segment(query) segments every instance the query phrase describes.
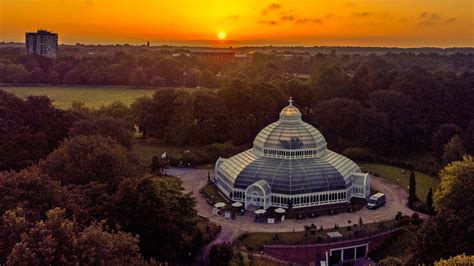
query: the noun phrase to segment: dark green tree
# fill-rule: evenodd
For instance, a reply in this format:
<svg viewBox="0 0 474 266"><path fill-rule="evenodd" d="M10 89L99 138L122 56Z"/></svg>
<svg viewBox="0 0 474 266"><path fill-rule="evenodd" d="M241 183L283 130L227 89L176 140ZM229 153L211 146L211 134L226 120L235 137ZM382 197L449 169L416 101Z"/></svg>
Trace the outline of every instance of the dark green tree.
<svg viewBox="0 0 474 266"><path fill-rule="evenodd" d="M409 186L408 205L411 209L413 206L413 205L417 200L418 199L416 195L416 177L414 171L411 171L410 173Z"/></svg>
<svg viewBox="0 0 474 266"><path fill-rule="evenodd" d="M44 160L40 162L39 166L42 171L55 180L59 180L64 184L86 184L92 181L104 182L112 184L116 184L120 181L120 177L126 177L135 176L143 173L138 158L131 152L111 138L98 135L88 136L81 135L67 139L54 151Z"/></svg>
<svg viewBox="0 0 474 266"><path fill-rule="evenodd" d="M474 254L474 214L472 211L474 207L474 159L472 156L465 156L462 161L456 161L449 164L442 169L440 173L441 182L434 196L434 204L436 211L436 215L427 221L420 232L418 239L415 246L414 264L423 263L431 264L437 260L464 253L469 254Z"/></svg>
<svg viewBox="0 0 474 266"><path fill-rule="evenodd" d="M107 220L111 226L117 226L122 230L134 234L138 234L140 238L140 247L142 255L146 257L152 257L161 262L171 262L181 258L184 253L186 258L197 249L189 243L193 242L194 237L199 231L196 226L197 216L194 199L188 194L184 194L180 179L173 177L164 177L144 176L146 177L124 179L120 185L117 192L113 197L111 206L108 208L110 215Z"/></svg>
<svg viewBox="0 0 474 266"><path fill-rule="evenodd" d="M33 227L22 234L21 239L14 247L8 257L6 264L11 265L22 264L37 265L84 264L82 265L101 264L128 265L145 264L140 255L138 245L138 238L126 233L121 232L111 233L104 231L102 227L98 224L92 225L82 230L75 221L72 221L65 218L65 210L57 208L49 211L46 220L38 222Z"/></svg>
<svg viewBox="0 0 474 266"><path fill-rule="evenodd" d="M129 129L127 122L121 119L104 116L102 116L95 118L83 119L75 121L69 131L70 137L79 136L91 136L98 135L106 137L110 137L125 147L130 148L132 140L132 133Z"/></svg>
<svg viewBox="0 0 474 266"><path fill-rule="evenodd" d="M434 212L433 207L433 194L431 186L430 189L428 193L427 192L426 201L426 211L428 214L432 214Z"/></svg>
<svg viewBox="0 0 474 266"><path fill-rule="evenodd" d="M214 266L226 266L230 265L230 261L232 260L233 254L233 249L231 244L227 243L222 243L220 244L216 244L211 247L209 251L209 265Z"/></svg>

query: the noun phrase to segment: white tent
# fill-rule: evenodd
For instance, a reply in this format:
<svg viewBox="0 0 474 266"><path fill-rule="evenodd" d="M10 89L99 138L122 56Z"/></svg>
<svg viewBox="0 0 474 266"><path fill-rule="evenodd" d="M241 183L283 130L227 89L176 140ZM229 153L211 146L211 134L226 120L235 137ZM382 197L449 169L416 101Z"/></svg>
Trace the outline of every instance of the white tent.
<svg viewBox="0 0 474 266"><path fill-rule="evenodd" d="M254 212L256 214L262 214L266 213L266 211L262 209L259 209Z"/></svg>
<svg viewBox="0 0 474 266"><path fill-rule="evenodd" d="M238 208L243 206L244 205L240 202L235 202L231 205L234 207Z"/></svg>
<svg viewBox="0 0 474 266"><path fill-rule="evenodd" d="M287 211L285 209L281 208L277 208L276 210L275 208L275 213L283 214Z"/></svg>
<svg viewBox="0 0 474 266"><path fill-rule="evenodd" d="M219 202L215 204L214 207L218 208L222 208L226 206L226 204L222 202Z"/></svg>

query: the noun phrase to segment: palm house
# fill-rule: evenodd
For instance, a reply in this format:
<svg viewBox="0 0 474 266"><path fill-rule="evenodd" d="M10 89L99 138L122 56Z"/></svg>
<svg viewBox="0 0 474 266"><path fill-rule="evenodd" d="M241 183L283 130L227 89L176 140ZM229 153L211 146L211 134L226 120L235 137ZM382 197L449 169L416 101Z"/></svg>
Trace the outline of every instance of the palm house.
<svg viewBox="0 0 474 266"><path fill-rule="evenodd" d="M327 144L325 138L315 127L303 121L301 113L290 98L289 105L282 109L279 116L279 120L265 127L255 138L252 148L229 158L219 158L216 163L215 172L216 184L219 190L227 197L233 201L242 202L247 209L252 206L267 209L268 207L299 208L350 202L353 197L367 199L370 193L370 176L366 173L362 173L360 167L351 160L337 153L327 149Z"/></svg>

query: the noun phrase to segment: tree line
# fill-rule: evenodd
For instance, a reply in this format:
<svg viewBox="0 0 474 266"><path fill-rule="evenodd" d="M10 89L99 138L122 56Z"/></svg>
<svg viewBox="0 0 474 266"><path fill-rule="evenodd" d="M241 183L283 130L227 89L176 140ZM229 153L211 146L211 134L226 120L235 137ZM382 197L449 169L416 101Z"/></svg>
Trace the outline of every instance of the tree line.
<svg viewBox="0 0 474 266"><path fill-rule="evenodd" d="M131 149L132 129L129 123L104 114L107 110L97 111L93 113L64 111L56 109L47 97L30 97L24 100L0 91L0 163L1 167L0 176L0 263L8 265L27 264L37 265L48 264L88 264L153 265L161 263L189 262L194 259L203 244L211 239L212 233L208 225L197 216L194 199L183 191L179 178L151 174Z"/></svg>

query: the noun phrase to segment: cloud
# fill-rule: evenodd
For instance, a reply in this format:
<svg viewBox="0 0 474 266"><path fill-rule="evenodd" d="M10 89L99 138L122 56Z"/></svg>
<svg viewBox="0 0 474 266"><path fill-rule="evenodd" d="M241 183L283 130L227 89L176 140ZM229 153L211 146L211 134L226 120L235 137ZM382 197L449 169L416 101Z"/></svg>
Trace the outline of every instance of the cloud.
<svg viewBox="0 0 474 266"><path fill-rule="evenodd" d="M226 20L230 21L235 22L239 21L240 17L237 15L229 15L231 16L227 16L226 19Z"/></svg>
<svg viewBox="0 0 474 266"><path fill-rule="evenodd" d="M373 15L374 14L366 11L362 11L364 12L354 12L352 15L356 17L368 17Z"/></svg>
<svg viewBox="0 0 474 266"><path fill-rule="evenodd" d="M317 24L321 24L323 23L322 19L318 18L300 18L295 21L295 23L300 24L313 23Z"/></svg>
<svg viewBox="0 0 474 266"><path fill-rule="evenodd" d="M355 3L350 1L346 1L344 4L345 7L353 7L357 5Z"/></svg>
<svg viewBox="0 0 474 266"><path fill-rule="evenodd" d="M289 14L291 15L282 15L280 19L283 21L293 21L298 17L295 15Z"/></svg>
<svg viewBox="0 0 474 266"><path fill-rule="evenodd" d="M446 20L445 23L451 23L456 21L456 18L450 18Z"/></svg>
<svg viewBox="0 0 474 266"><path fill-rule="evenodd" d="M261 15L265 15L272 11L277 10L282 8L281 4L273 3L269 5L264 8L261 13L263 14Z"/></svg>
<svg viewBox="0 0 474 266"><path fill-rule="evenodd" d="M418 17L418 24L421 25L426 26L430 26L440 24L447 24L452 23L456 21L456 18L452 17L447 19L444 19L441 15L436 13L422 12Z"/></svg>
<svg viewBox="0 0 474 266"><path fill-rule="evenodd" d="M278 22L274 20L261 20L260 19L259 24L264 24L274 26L278 24Z"/></svg>

